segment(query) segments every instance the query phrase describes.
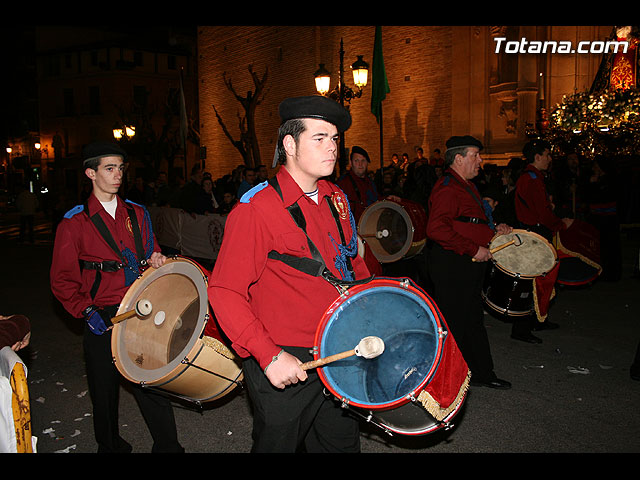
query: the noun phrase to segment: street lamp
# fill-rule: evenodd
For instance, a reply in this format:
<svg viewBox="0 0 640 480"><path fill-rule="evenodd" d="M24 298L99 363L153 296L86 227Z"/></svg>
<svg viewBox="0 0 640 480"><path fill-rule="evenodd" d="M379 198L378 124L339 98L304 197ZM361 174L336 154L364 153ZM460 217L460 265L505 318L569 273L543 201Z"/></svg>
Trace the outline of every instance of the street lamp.
<svg viewBox="0 0 640 480"><path fill-rule="evenodd" d="M319 68L314 74L317 92L321 95L326 96L337 101L348 110L349 106L345 106L345 100L349 105L353 99L361 97L363 89L367 84L369 65L363 59L363 55L357 55L357 60L351 65L354 81L357 91L345 85L344 78L344 48L343 39L341 39L339 52L340 58L338 77L338 83L334 89L329 93L330 85L330 74L323 63L319 64ZM340 153L339 162L340 172L343 173L346 169L346 153L344 145L344 132L340 132Z"/></svg>
<svg viewBox="0 0 640 480"><path fill-rule="evenodd" d="M133 126L129 126L125 125L124 128L117 127L113 129L113 135L116 140L121 140L124 136L128 139L132 138L135 134L135 127Z"/></svg>
<svg viewBox="0 0 640 480"><path fill-rule="evenodd" d="M338 76L338 83L334 89L329 94L330 84L330 77L331 73L326 69L324 63L319 64L319 69L314 73L316 89L320 95L326 95L344 105L344 102L350 103L352 99L359 98L362 94L362 89L367 85L369 65L363 59L363 55L357 55L357 59L351 66L354 82L358 89L357 92L345 85L344 78L344 48L343 41L341 38L340 47L340 64Z"/></svg>

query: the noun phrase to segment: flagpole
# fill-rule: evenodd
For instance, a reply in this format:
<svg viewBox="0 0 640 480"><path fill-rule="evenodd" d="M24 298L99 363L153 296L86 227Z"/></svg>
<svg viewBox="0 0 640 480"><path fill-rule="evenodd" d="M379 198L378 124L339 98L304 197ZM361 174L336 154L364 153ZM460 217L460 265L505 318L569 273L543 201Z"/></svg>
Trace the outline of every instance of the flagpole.
<svg viewBox="0 0 640 480"><path fill-rule="evenodd" d="M383 174L383 152L384 152L383 145L383 113L382 102L380 105L379 128L379 138L380 160L380 164L381 174Z"/></svg>
<svg viewBox="0 0 640 480"><path fill-rule="evenodd" d="M179 107L180 125L179 129L180 133L181 141L183 148L183 153L185 173L185 179L189 178L189 174L187 158L187 130L186 105L183 84L183 66L180 69L179 83L180 89Z"/></svg>
<svg viewBox="0 0 640 480"><path fill-rule="evenodd" d="M380 165L382 169L384 162L383 157L384 148L383 141L383 132L382 103L386 96L390 91L385 69L382 48L382 33L381 26L375 26L374 49L372 71L372 90L371 111L376 117L379 128L380 154Z"/></svg>

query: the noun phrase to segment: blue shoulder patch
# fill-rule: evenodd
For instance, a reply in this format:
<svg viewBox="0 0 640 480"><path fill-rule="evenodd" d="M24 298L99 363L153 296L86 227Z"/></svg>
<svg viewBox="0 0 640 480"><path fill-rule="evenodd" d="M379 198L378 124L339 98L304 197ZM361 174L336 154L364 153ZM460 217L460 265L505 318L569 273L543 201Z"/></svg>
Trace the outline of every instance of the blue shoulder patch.
<svg viewBox="0 0 640 480"><path fill-rule="evenodd" d="M446 175L443 181L443 185L448 185L451 177L447 175L447 177Z"/></svg>
<svg viewBox="0 0 640 480"><path fill-rule="evenodd" d="M260 191L269 185L268 181L265 181L253 187L249 190L243 194L240 200L240 203L249 203L252 197Z"/></svg>
<svg viewBox="0 0 640 480"><path fill-rule="evenodd" d="M537 177L536 173L531 171L529 171L528 174L530 175L532 179L536 179Z"/></svg>
<svg viewBox="0 0 640 480"><path fill-rule="evenodd" d="M67 219L71 218L75 215L82 212L84 210L84 206L82 204L74 207L68 211L64 214L64 218L68 218Z"/></svg>

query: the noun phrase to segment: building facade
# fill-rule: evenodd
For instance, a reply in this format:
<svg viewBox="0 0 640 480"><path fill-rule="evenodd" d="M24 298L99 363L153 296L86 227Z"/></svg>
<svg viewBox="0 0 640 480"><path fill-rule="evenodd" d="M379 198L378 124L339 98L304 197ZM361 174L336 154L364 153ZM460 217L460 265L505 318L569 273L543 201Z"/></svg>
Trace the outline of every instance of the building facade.
<svg viewBox="0 0 640 480"><path fill-rule="evenodd" d="M382 39L385 68L390 90L383 103L382 130L371 112L371 77L361 96L349 103L354 125L345 133L345 148L360 145L369 151L374 168L388 164L393 153L407 153L412 160L419 146L428 157L435 148L444 151L446 139L452 135L474 135L485 144L484 161L501 164L520 154L528 132L538 124L541 107L548 111L566 95L590 89L602 57L601 52L567 53L552 49L554 45L602 41L610 35L612 26L382 26ZM285 97L315 94L314 73L322 63L332 74L332 89L338 80L340 46L343 41L345 84L354 88L350 65L361 55L372 67L375 26L199 26L197 32L201 145L206 149L205 168L217 177L228 173L244 160L233 142L241 139L241 122L244 112L241 104L224 82L231 81L235 92L245 98L255 89L248 66L261 77L267 72L265 89L255 113L256 134L260 147L261 163L271 166L279 122L277 106ZM545 42L545 51L537 51L537 42Z"/></svg>
<svg viewBox="0 0 640 480"><path fill-rule="evenodd" d="M84 177L80 161L83 145L98 140L120 141L130 155L130 164L127 181L132 182L135 176L146 176L150 182L157 170L168 170L166 145L175 144L180 121L175 106L168 103L177 98L182 74L184 95L188 103L187 112L191 118L197 117L197 68L194 37L162 29L155 31L125 28L108 30L96 28L50 26L36 28L37 73L40 149L44 182L56 185L63 184L68 190L79 191ZM173 163L184 176L186 172L183 148L176 146ZM197 157L198 143L188 142L188 156ZM125 127L133 127L128 137L114 138L116 129L127 131ZM55 174L58 178L48 178Z"/></svg>

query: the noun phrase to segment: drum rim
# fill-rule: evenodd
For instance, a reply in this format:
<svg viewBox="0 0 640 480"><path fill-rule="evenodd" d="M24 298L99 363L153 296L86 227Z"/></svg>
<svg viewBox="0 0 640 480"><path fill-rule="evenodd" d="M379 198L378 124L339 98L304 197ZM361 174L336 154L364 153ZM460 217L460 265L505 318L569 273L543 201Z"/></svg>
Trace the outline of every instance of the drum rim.
<svg viewBox="0 0 640 480"><path fill-rule="evenodd" d="M414 245L413 238L415 230L411 217L404 206L400 203L390 200L378 200L367 207L362 213L358 222L357 229L358 233L362 235L361 231L363 220L374 211L380 208L384 208L389 205L392 205L391 209L396 211L402 216L405 221L405 224L410 227L412 235L408 235L401 249L398 250L395 254L385 255L384 259L379 259L369 242L369 244L373 254L380 263L391 263L400 259L404 258ZM426 238L425 240L420 242L426 243Z"/></svg>
<svg viewBox="0 0 640 480"><path fill-rule="evenodd" d="M533 279L537 277L544 276L554 269L559 261L556 248L545 238L539 234L535 232L523 229L513 229L511 233L515 234L518 233L523 233L530 236L533 236L547 245L553 254L554 258L553 266L544 272L536 275L532 274L524 274L517 272L515 272L502 265L492 257L491 261L496 267L509 276L525 279ZM499 237L504 236L501 234L497 234L492 237L489 243L490 248L494 240Z"/></svg>
<svg viewBox="0 0 640 480"><path fill-rule="evenodd" d="M173 380L190 366L182 363L183 358L191 358L193 352L199 348L197 340L201 337L210 314L208 301L201 306L197 326L191 336L190 342L171 362L160 368L149 370L138 367L131 361L126 353L121 354L121 342L123 337L121 333L126 326L126 322L117 323L113 328L111 342L113 359L120 373L131 381L137 383L151 385L165 384ZM189 275L201 297L207 299L207 279L203 269L196 262L184 257L167 258L164 265L156 269L151 267L144 271L136 281L143 279L150 280L148 284L137 290L129 289L123 298L118 309L118 314L133 308L129 303L136 293L152 283L155 279L163 276L160 270L167 269L180 265L179 269L194 267L190 272L200 272L195 278ZM133 372L148 374L135 379ZM144 378L153 372L160 373L152 378ZM202 279L202 285L195 281ZM153 321L151 318L144 321ZM175 274L184 272L171 272Z"/></svg>
<svg viewBox="0 0 640 480"><path fill-rule="evenodd" d="M440 364L444 349L444 341L449 332L445 334L446 330L442 315L434 301L421 289L409 283L408 279L395 278L376 278L364 284L356 285L338 297L326 310L316 330L313 352L316 360L322 356L321 347L325 328L332 318L337 309L344 301L364 292L377 287L392 287L404 292L409 291L416 295L431 308L431 317L436 324L438 336L437 346L433 363L428 372L417 386L403 396L386 403L374 404L361 402L340 394L334 387L333 382L330 382L323 368L318 368L318 374L325 387L338 399L345 402L350 406L373 410L388 410L406 404L416 397L432 379Z"/></svg>
<svg viewBox="0 0 640 480"><path fill-rule="evenodd" d="M387 409L380 411L375 411L369 408L369 412L372 416L373 420L392 432L409 436L419 436L429 434L441 429L447 427L449 423L460 411L465 402L468 390L460 399L455 409L454 409L444 418L440 422L433 417L433 423L428 427L412 429L406 429L390 424L390 422L384 418L384 413L393 410L391 409ZM430 415L428 411L418 404L406 404L406 406L414 406L412 407L423 409L426 415Z"/></svg>

